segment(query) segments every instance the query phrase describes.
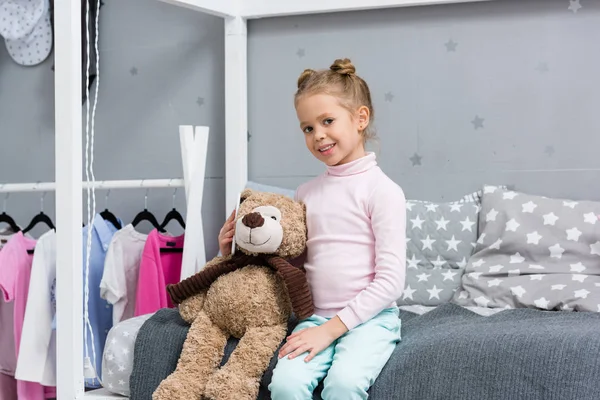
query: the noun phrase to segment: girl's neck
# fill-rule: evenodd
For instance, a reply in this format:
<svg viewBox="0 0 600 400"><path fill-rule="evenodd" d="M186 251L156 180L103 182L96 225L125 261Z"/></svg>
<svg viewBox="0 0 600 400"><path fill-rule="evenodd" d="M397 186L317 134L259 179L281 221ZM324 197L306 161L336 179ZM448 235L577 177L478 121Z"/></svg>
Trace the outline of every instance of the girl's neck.
<svg viewBox="0 0 600 400"><path fill-rule="evenodd" d="M327 166L327 174L337 176L345 176L358 174L366 171L372 168L377 165L375 153L371 152L365 152L363 156L342 164L338 164L333 166Z"/></svg>

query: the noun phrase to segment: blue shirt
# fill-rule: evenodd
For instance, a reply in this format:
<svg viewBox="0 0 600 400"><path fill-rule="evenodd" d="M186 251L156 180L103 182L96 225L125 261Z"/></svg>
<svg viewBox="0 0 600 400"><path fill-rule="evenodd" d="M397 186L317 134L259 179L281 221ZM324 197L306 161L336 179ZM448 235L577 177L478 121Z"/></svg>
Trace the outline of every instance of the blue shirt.
<svg viewBox="0 0 600 400"><path fill-rule="evenodd" d="M114 234L118 229L97 214L94 219L91 232L91 243L89 273L88 315L90 326L84 323L84 328L87 333L87 341L88 355L97 375L101 380L102 366L102 357L107 335L112 326L112 305L100 297L100 283L102 279L106 252ZM88 227L83 227L83 262L82 266L83 274L83 286L84 292L83 299L85 308L85 270L87 251ZM85 383L86 388L97 388L101 386L99 380L86 378ZM56 329L56 315L53 321L53 328ZM55 282L50 293L55 293ZM95 357L95 363L92 347L94 343ZM83 355L85 361L85 342ZM51 300L55 305L55 296ZM89 327L93 333L93 340ZM118 219L121 224L122 220Z"/></svg>

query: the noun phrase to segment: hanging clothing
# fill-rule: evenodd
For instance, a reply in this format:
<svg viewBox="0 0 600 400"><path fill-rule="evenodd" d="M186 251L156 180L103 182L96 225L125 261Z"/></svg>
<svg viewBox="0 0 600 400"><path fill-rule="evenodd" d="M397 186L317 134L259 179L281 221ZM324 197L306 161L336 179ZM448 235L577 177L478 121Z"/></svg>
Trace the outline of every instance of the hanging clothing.
<svg viewBox="0 0 600 400"><path fill-rule="evenodd" d="M135 230L133 224L128 224L115 233L107 251L104 267L104 271L100 286L100 296L113 305L113 316L112 321L114 325L135 315L135 304L139 271L142 255L148 236Z"/></svg>
<svg viewBox="0 0 600 400"><path fill-rule="evenodd" d="M0 10L0 35L4 37L7 50L12 59L19 65L30 66L36 65L44 61L50 55L53 45L53 34L50 19L50 0L30 0L26 1L12 0L2 0Z"/></svg>
<svg viewBox="0 0 600 400"><path fill-rule="evenodd" d="M14 340L14 302L5 302L4 296L0 296L0 372L7 375L14 376L17 361ZM14 234L11 230L5 230L0 235L0 253L1 255L1 250L8 242Z"/></svg>
<svg viewBox="0 0 600 400"><path fill-rule="evenodd" d="M87 344L88 354L98 376L101 380L101 369L102 356L107 335L112 326L112 316L113 312L112 305L105 300L100 295L100 283L102 279L106 254L113 236L117 232L117 228L97 214L94 219L91 233L92 237L91 244L89 274L89 296L88 309L91 332L87 326L83 327L87 332ZM83 281L85 289L85 270L87 250L88 227L83 227ZM97 388L101 386L98 379L88 379L85 379L85 386L89 388ZM95 351L95 360L92 345L92 344L93 343ZM121 226L123 225L122 221L119 219ZM85 357L85 346L84 348L84 359Z"/></svg>
<svg viewBox="0 0 600 400"><path fill-rule="evenodd" d="M56 341L55 332L51 327L52 319L55 313L51 298L51 288L56 276L56 234L53 229L41 235L36 244L31 269L31 277L29 285L29 294L24 319L15 376L17 379L40 383L46 386L56 386Z"/></svg>
<svg viewBox="0 0 600 400"><path fill-rule="evenodd" d="M95 51L95 39L96 41L95 26L96 16L98 15L97 11L98 1L100 1L100 8L102 8L104 4L99 0L89 0L89 12L86 12L86 0L81 0L81 19L82 69L82 103L85 103L86 99L86 87L87 53L88 41L89 43L89 56L90 60L89 65L89 82L88 89L91 90L92 85L96 77L96 73L97 59ZM54 0L50 0L51 6L51 10L54 10ZM54 26L53 11L51 17L52 26ZM88 32L86 36L86 26L89 26ZM51 69L54 70L54 65ZM86 20L86 13L88 18Z"/></svg>
<svg viewBox="0 0 600 400"><path fill-rule="evenodd" d="M19 356L19 349L25 312L27 303L33 255L30 251L35 249L36 240L24 236L22 232L17 232L4 247L0 253L0 290L4 296L4 300L10 302L14 302L14 336L17 361ZM39 383L17 380L17 389L19 400L41 400L45 398L44 391L44 387Z"/></svg>
<svg viewBox="0 0 600 400"><path fill-rule="evenodd" d="M145 245L140 266L138 280L135 311L135 316L142 315L154 312L161 308L173 306L166 290L166 285L176 283L180 281L182 261L182 252L185 234L175 237L162 234L155 228L149 234ZM166 251L161 251L161 249L166 249Z"/></svg>
<svg viewBox="0 0 600 400"><path fill-rule="evenodd" d="M17 390L17 386L16 381L13 376L7 375L0 372L0 400L18 400Z"/></svg>

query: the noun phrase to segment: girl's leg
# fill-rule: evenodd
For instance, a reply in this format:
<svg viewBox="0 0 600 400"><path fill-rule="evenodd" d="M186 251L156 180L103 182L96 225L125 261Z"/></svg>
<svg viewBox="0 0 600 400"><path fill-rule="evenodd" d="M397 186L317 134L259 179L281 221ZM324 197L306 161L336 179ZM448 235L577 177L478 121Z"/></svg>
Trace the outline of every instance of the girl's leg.
<svg viewBox="0 0 600 400"><path fill-rule="evenodd" d="M368 397L367 391L374 382L388 360L400 339L400 321L398 317L398 309L394 307L385 310L370 320L343 335L338 341L335 347L333 361L324 382L324 389L322 393L323 400L334 400L341 399L345 400L364 399Z"/></svg>
<svg viewBox="0 0 600 400"><path fill-rule="evenodd" d="M321 352L309 362L305 362L304 359L308 353L300 355L291 360L286 356L278 360L274 370L272 380L269 386L272 400L307 400L312 399L314 390L317 386L319 381L326 375L331 363L333 355L334 344ZM299 323L294 332L311 327L318 326L326 322L325 318L317 316L313 316Z"/></svg>

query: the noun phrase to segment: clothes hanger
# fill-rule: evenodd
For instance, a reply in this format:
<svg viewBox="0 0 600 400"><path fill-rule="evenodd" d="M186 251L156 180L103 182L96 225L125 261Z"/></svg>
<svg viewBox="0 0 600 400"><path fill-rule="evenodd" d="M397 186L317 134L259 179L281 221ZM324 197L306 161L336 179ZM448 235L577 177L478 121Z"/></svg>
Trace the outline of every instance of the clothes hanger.
<svg viewBox="0 0 600 400"><path fill-rule="evenodd" d="M148 189L145 195L145 205L144 209L137 214L132 222L132 224L135 228L138 224L143 221L147 221L151 223L159 232L164 233L166 232L160 225L153 213L150 212L147 208L147 203Z"/></svg>
<svg viewBox="0 0 600 400"><path fill-rule="evenodd" d="M115 228L120 229L122 228L121 224L118 220L116 216L110 211L108 209L108 197L110 193L110 189L109 189L106 195L105 200L105 210L100 213L100 215L103 219L112 223Z"/></svg>
<svg viewBox="0 0 600 400"><path fill-rule="evenodd" d="M160 227L164 230L168 223L173 220L177 221L184 230L186 229L185 221L183 217L180 212L176 210L175 203L175 197L177 192L177 188L176 188L174 193L173 194L173 200L172 204L173 206L172 210L167 213Z"/></svg>
<svg viewBox="0 0 600 400"><path fill-rule="evenodd" d="M44 213L43 209L45 192L44 192L41 199L41 212L34 216L30 222L27 227L22 230L23 234L27 233L34 227L39 223L43 223L47 225L51 229L56 229L52 221L48 215Z"/></svg>
<svg viewBox="0 0 600 400"><path fill-rule="evenodd" d="M12 217L6 213L6 204L10 193L7 193L6 198L5 196L3 207L3 211L1 215L0 213L0 223L5 223L9 225L13 233L19 232L21 230L20 228Z"/></svg>

